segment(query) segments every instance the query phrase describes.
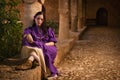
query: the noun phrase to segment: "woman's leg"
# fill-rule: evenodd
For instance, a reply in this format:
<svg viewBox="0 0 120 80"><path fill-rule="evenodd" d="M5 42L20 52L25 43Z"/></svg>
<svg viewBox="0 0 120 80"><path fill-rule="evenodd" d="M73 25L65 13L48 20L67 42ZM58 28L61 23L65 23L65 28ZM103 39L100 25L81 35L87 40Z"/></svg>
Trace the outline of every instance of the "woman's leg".
<svg viewBox="0 0 120 80"><path fill-rule="evenodd" d="M28 60L24 63L16 67L17 70L22 70L31 69L33 65L33 61L35 60L39 63L40 66L40 60L38 56L35 51L33 51L30 53L30 57L28 57ZM36 64L34 65L35 68L35 65L37 66L39 64Z"/></svg>
<svg viewBox="0 0 120 80"><path fill-rule="evenodd" d="M46 65L49 69L51 73L51 76L53 76L57 74L58 72L56 68L56 66L55 68L53 61L54 63L54 58L51 57L50 54L46 54L45 57Z"/></svg>
<svg viewBox="0 0 120 80"><path fill-rule="evenodd" d="M31 69L32 67L32 63L34 59L31 55L28 60L24 63L14 68L17 70L22 70Z"/></svg>
<svg viewBox="0 0 120 80"><path fill-rule="evenodd" d="M31 56L27 59L33 62L34 61L34 57L32 56Z"/></svg>
<svg viewBox="0 0 120 80"><path fill-rule="evenodd" d="M35 51L31 52L31 57L28 58L29 60L34 60L32 61L36 60L39 64L40 66L40 59L38 55L37 55ZM33 59L33 58L34 58L35 59Z"/></svg>

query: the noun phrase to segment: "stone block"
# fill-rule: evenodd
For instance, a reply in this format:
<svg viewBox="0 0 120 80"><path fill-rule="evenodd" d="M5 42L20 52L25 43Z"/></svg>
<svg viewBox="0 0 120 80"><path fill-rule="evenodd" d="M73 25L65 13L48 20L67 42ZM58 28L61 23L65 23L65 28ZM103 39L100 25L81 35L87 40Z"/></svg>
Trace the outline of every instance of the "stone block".
<svg viewBox="0 0 120 80"><path fill-rule="evenodd" d="M68 52L69 54L69 52L72 48L75 42L75 41L72 37L71 39L65 40L57 43L58 52L56 57L55 59L55 63L56 67L57 65L67 54Z"/></svg>
<svg viewBox="0 0 120 80"><path fill-rule="evenodd" d="M15 59L11 59L9 60L5 60L7 61L0 62L0 80L41 80L41 67L37 67L32 69L26 70L15 70L15 66L16 66L22 62L22 60L19 60L19 61Z"/></svg>

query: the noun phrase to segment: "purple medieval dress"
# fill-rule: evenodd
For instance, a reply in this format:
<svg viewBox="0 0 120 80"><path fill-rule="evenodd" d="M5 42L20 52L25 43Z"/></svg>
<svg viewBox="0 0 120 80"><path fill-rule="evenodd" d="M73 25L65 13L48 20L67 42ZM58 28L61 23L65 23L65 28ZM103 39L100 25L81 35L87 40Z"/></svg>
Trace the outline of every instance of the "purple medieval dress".
<svg viewBox="0 0 120 80"><path fill-rule="evenodd" d="M48 67L51 72L51 74L57 74L58 73L57 70L53 64L54 62L55 56L56 58L57 49L55 45L53 46L49 46L45 45L45 43L50 42L55 42L56 44L57 41L55 37L54 30L53 32L52 28L48 28L47 33L47 35L43 35L43 31L37 28L39 27L35 26L31 26L33 27L29 27L25 29L23 35L26 34L31 34L33 38L34 42L33 43L29 43L26 39L27 38L23 38L22 41L22 46L26 46L35 47L41 48L43 50L43 54L45 59L45 63L47 67Z"/></svg>

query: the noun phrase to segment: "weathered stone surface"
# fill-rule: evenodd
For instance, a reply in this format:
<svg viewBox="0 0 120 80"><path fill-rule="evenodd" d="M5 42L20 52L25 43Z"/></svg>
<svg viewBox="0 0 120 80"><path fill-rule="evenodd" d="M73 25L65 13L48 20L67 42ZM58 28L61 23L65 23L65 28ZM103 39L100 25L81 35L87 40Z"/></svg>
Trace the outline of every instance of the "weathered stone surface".
<svg viewBox="0 0 120 80"><path fill-rule="evenodd" d="M57 46L58 50L57 55L55 59L55 65L59 64L62 59L66 56L74 45L75 41L74 39L70 39L63 41L57 44Z"/></svg>
<svg viewBox="0 0 120 80"><path fill-rule="evenodd" d="M41 3L36 0L35 0L27 1L29 0L24 0L24 6L23 10L24 8L24 13L22 14L24 14L23 18L22 22L23 20L23 25L24 25L23 29L32 25L33 23L34 15L38 12L42 10L42 5L40 4Z"/></svg>
<svg viewBox="0 0 120 80"><path fill-rule="evenodd" d="M71 31L75 32L79 31L77 30L78 28L77 29L78 24L77 26L78 18L78 13L77 15L78 11L76 10L78 10L77 6L78 7L77 3L78 5L78 1L76 0L71 0L71 2L70 7L71 5L70 9L70 13L71 17L70 15L71 19L70 17L71 21ZM82 13L82 10L81 11Z"/></svg>
<svg viewBox="0 0 120 80"><path fill-rule="evenodd" d="M62 61L64 57L70 52L73 47L75 43L79 38L80 34L81 36L82 34L86 29L86 27L85 27L80 30L82 31L77 32L73 32L69 31L70 38L66 40L64 40L58 41L57 45L56 43L58 51L55 61L55 65L58 65L61 61L61 59Z"/></svg>
<svg viewBox="0 0 120 80"><path fill-rule="evenodd" d="M77 41L75 45L72 50L58 66L58 70L60 71L61 75L55 80L120 80L120 52L120 35L119 28L101 27L93 27L87 30L89 31L86 31L86 34L85 32L82 38L81 36L81 40Z"/></svg>
<svg viewBox="0 0 120 80"><path fill-rule="evenodd" d="M0 60L0 80L40 80L41 78L41 69L42 68L38 67L32 69L21 71L23 70L15 70L15 67L20 64L24 62L24 60L19 59L21 60L10 58L12 59L8 59L1 62Z"/></svg>
<svg viewBox="0 0 120 80"><path fill-rule="evenodd" d="M70 25L69 22L69 14L70 16L69 9L69 0L59 0L59 40L61 41L67 39L69 39L69 29Z"/></svg>

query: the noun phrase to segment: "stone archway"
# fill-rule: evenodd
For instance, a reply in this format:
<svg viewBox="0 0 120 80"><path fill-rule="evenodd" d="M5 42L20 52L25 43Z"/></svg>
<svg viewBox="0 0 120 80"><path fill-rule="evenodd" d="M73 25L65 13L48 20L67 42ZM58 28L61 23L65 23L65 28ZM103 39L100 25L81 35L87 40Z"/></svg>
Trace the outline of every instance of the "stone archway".
<svg viewBox="0 0 120 80"><path fill-rule="evenodd" d="M99 8L96 14L96 24L99 25L107 25L108 23L108 13L106 9L104 8Z"/></svg>

